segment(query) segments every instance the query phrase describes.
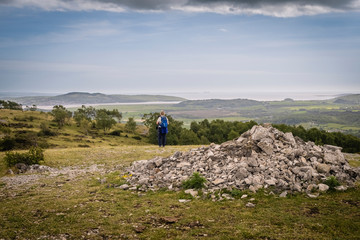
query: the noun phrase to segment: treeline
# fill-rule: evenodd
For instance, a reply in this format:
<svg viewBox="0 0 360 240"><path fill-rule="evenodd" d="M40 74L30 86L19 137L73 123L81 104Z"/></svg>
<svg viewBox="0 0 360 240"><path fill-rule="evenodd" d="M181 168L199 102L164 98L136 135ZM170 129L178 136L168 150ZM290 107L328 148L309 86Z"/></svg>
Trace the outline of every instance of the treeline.
<svg viewBox="0 0 360 240"><path fill-rule="evenodd" d="M172 116L168 115L169 123L169 127L168 125L169 132L167 135L167 144L172 145L191 145L215 143L219 144L226 141L231 140L239 136L243 133L248 130L253 126L258 124L254 121L247 122L216 120L210 121L206 119L200 122L193 121L191 124L190 129L183 127L183 122L175 120ZM159 116L158 113L150 113L143 116L144 123L149 129L149 142L153 144L157 144L157 136L156 121Z"/></svg>
<svg viewBox="0 0 360 240"><path fill-rule="evenodd" d="M4 109L17 110L22 110L22 105L12 101L0 100L0 109Z"/></svg>
<svg viewBox="0 0 360 240"><path fill-rule="evenodd" d="M183 122L179 121L168 115L169 122L167 140L167 145L193 145L214 143L219 144L236 138L257 124L255 121L244 122L236 121L212 120L192 121L189 129L185 128ZM120 136L122 131L118 129L122 116L121 112L117 110L96 109L92 107L87 107L83 106L74 112L71 112L61 105L56 105L51 112L53 124L60 129L67 125L71 125L75 123L79 131L86 135L90 134L96 136L98 135L100 131L107 135ZM49 147L46 142L46 136L54 136L58 134L57 130L49 126L50 122L44 121L40 124L40 132L22 130L12 133L12 125L22 127L32 128L32 125L19 123L0 123L0 132L4 137L0 141L0 150L22 149L26 149L33 146ZM283 124L273 124L273 126L284 132L290 132L306 141L312 141L319 145L326 144L334 145L342 147L344 152L349 152L351 153L360 152L360 138L351 135L338 132L329 132L315 128L307 130L301 126L294 126ZM148 132L146 136L135 135L140 139L144 139L153 144L157 144L158 139L156 125L156 121L159 116L158 113L143 114L143 123L148 128ZM136 129L137 125L133 118L129 118L123 128L126 132L136 134ZM33 122L32 116L30 116L29 121ZM28 116L26 115L23 120L27 120ZM16 105L9 104L14 108Z"/></svg>
<svg viewBox="0 0 360 240"><path fill-rule="evenodd" d="M196 121L191 122L190 129L183 128L183 122L174 119L168 115L169 123L169 132L167 138L167 144L172 145L187 145L206 144L213 143L220 144L226 141L234 139L238 137L243 133L250 129L257 124L255 121L246 122L217 120L210 121L206 119L197 123ZM327 144L331 145L335 145L343 148L343 152L355 153L360 152L360 138L351 135L338 132L328 132L324 130L320 130L316 128L312 128L308 130L301 126L293 126L282 124L273 124L274 127L284 132L292 132L294 136L298 136L305 141L312 141L319 145ZM145 114L143 118L145 124L149 129L149 142L153 144L157 144L157 138L156 121L159 116L156 112L149 114Z"/></svg>
<svg viewBox="0 0 360 240"><path fill-rule="evenodd" d="M343 148L342 152L355 153L360 152L360 138L352 135L346 134L339 132L328 132L324 130L320 130L316 128L312 128L307 130L301 126L293 126L282 124L273 124L273 126L281 131L286 132L292 132L294 136L298 136L305 141L310 141L314 142L318 145L328 144L331 145L335 145Z"/></svg>

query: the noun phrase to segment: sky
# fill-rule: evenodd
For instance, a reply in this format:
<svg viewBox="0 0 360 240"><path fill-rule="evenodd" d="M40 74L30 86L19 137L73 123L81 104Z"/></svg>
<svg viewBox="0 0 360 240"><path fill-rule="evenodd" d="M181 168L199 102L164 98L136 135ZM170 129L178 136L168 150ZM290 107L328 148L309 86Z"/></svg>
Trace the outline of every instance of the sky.
<svg viewBox="0 0 360 240"><path fill-rule="evenodd" d="M360 0L164 0L0 0L0 92L64 93L77 91L116 94L127 94L144 93L148 94L233 92L333 92L360 93Z"/></svg>

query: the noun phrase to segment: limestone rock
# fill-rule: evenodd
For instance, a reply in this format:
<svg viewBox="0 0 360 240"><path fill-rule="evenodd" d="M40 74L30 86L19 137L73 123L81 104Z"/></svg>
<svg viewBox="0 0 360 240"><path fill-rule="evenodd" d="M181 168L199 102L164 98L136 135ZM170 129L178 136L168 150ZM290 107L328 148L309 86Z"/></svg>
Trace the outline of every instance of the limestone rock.
<svg viewBox="0 0 360 240"><path fill-rule="evenodd" d="M326 174L330 172L331 168L331 166L327 164L318 164L316 167L317 171L320 173L324 173Z"/></svg>
<svg viewBox="0 0 360 240"><path fill-rule="evenodd" d="M254 208L255 206L256 205L250 202L249 201L246 205L246 207L250 208Z"/></svg>
<svg viewBox="0 0 360 240"><path fill-rule="evenodd" d="M319 184L318 187L320 192L326 192L329 188L329 186L325 184Z"/></svg>
<svg viewBox="0 0 360 240"><path fill-rule="evenodd" d="M189 189L185 190L185 193L189 194L193 197L197 197L198 195L198 191L197 191L193 189Z"/></svg>

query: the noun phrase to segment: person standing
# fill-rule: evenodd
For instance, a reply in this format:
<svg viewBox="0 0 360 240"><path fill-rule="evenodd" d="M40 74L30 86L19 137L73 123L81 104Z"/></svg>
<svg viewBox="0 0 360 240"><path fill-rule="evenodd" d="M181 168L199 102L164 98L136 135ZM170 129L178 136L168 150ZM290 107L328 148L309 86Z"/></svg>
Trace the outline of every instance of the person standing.
<svg viewBox="0 0 360 240"><path fill-rule="evenodd" d="M162 110L160 113L160 114L159 118L158 118L156 123L158 128L158 139L159 147L165 147L166 141L166 134L168 133L168 129L169 121L167 117L165 116L165 112Z"/></svg>

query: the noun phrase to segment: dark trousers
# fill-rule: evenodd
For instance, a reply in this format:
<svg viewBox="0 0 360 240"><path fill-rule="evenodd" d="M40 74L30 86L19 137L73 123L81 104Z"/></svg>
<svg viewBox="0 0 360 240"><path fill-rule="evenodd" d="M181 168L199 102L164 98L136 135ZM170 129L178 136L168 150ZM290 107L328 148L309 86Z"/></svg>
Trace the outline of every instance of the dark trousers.
<svg viewBox="0 0 360 240"><path fill-rule="evenodd" d="M166 143L166 133L161 133L160 129L158 132L158 139L159 147L163 146L164 147Z"/></svg>

